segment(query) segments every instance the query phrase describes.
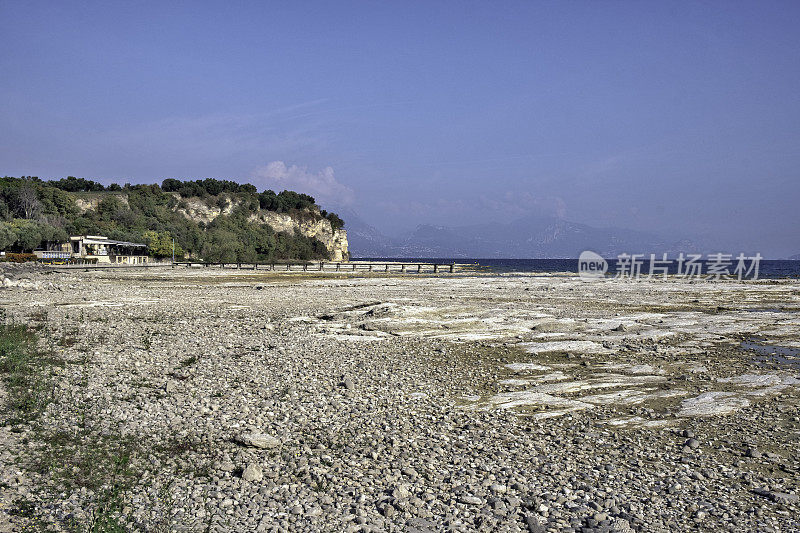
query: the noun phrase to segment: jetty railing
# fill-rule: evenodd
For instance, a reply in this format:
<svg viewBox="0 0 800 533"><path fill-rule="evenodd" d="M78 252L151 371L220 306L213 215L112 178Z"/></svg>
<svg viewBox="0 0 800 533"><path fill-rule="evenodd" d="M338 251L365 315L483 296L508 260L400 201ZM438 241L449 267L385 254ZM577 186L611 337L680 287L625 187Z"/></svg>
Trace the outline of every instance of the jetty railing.
<svg viewBox="0 0 800 533"><path fill-rule="evenodd" d="M361 262L357 261L349 262L322 261L308 262L210 262L192 261L177 261L172 264L173 268L181 267L196 268L227 268L272 271L299 272L319 271L326 272L387 272L410 273L454 273L458 265L454 263L397 262Z"/></svg>

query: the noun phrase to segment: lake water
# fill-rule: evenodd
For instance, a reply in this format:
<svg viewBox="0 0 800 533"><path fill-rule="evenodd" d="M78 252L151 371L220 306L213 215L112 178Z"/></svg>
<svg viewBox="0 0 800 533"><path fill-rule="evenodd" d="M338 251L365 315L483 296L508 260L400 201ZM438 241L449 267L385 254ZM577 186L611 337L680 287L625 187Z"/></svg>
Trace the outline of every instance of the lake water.
<svg viewBox="0 0 800 533"><path fill-rule="evenodd" d="M358 258L356 260L415 262L473 264L481 271L499 273L505 273L522 272L526 273L567 272L578 272L578 259L502 259L490 258L484 259L450 258ZM761 260L759 266L759 278L800 278L800 261L792 260ZM609 259L609 272L617 272L617 260ZM677 273L678 263L672 260L669 266L669 274ZM643 260L641 272L649 272L649 260ZM706 273L709 261L702 261L702 272ZM730 267L731 272L735 267L736 261Z"/></svg>

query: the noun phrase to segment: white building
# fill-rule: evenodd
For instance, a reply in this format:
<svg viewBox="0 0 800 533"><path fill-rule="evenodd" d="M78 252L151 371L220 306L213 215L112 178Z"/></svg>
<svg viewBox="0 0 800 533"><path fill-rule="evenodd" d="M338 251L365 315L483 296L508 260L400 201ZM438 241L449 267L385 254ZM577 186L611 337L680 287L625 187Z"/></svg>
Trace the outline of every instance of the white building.
<svg viewBox="0 0 800 533"><path fill-rule="evenodd" d="M90 262L105 263L138 264L149 262L149 257L146 253L146 244L112 240L102 236L86 235L70 237L71 259L82 259Z"/></svg>

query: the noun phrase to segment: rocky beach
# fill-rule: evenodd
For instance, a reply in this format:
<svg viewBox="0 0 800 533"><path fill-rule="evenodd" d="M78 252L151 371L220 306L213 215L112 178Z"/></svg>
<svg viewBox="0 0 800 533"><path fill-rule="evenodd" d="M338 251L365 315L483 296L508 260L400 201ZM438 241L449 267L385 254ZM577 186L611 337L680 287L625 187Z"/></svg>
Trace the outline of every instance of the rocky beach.
<svg viewBox="0 0 800 533"><path fill-rule="evenodd" d="M617 531L800 531L800 285L796 280L704 281L680 279L584 281L573 275L497 274L288 273L229 270L152 268L95 270L7 269L0 276L0 305L6 322L35 330L42 364L37 378L42 408L35 418L21 419L6 405L0 435L0 531L386 531Z"/></svg>

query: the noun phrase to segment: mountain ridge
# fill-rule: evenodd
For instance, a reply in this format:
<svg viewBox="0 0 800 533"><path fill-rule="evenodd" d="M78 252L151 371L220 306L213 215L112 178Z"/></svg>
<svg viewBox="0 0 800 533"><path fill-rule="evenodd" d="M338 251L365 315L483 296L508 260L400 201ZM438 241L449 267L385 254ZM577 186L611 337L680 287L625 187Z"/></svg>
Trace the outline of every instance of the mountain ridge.
<svg viewBox="0 0 800 533"><path fill-rule="evenodd" d="M688 240L672 240L647 232L622 228L599 228L554 217L529 215L508 223L478 224L452 227L432 224L421 224L404 236L395 238L386 236L351 211L347 213L348 227L348 237L351 253L355 257L393 257L402 258L419 257L490 258L576 258L583 250L592 250L606 257L614 257L623 253L639 253L674 254L695 249L695 243Z"/></svg>

